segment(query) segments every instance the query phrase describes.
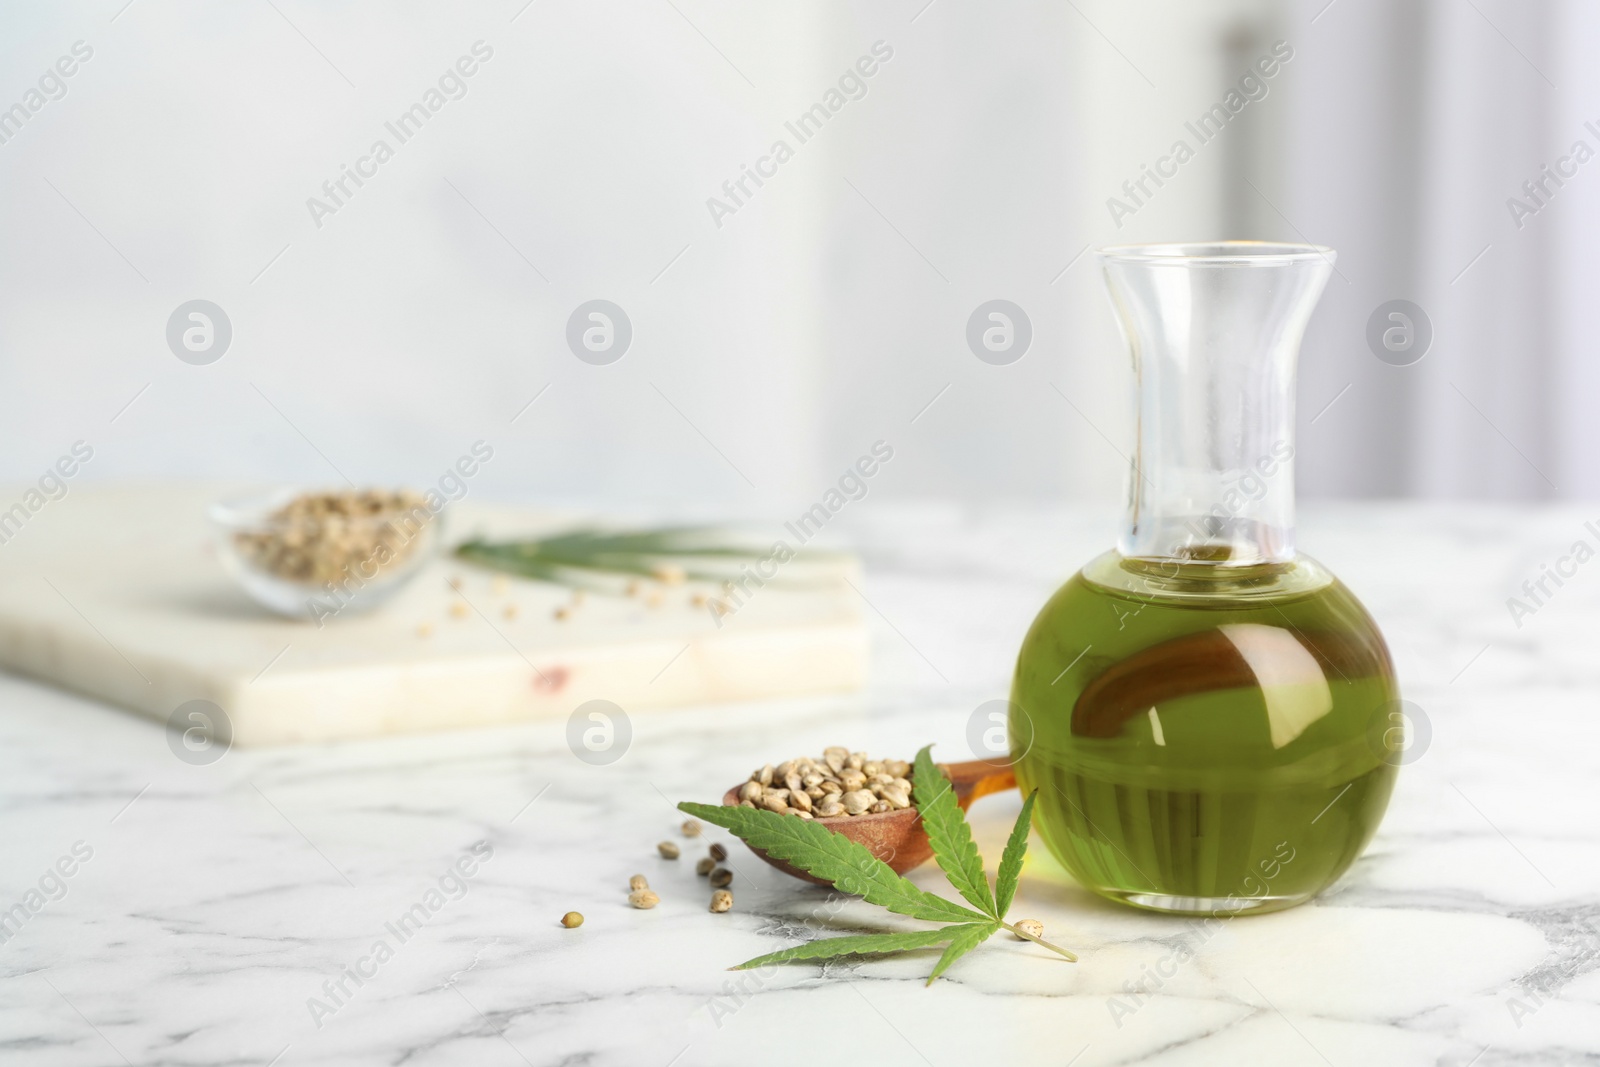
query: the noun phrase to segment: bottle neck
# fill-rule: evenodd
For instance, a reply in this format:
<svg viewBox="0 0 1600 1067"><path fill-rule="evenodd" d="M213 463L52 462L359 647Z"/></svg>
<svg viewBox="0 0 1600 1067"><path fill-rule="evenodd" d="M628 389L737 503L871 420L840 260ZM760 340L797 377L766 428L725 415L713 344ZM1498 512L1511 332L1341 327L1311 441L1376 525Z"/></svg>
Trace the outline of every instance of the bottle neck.
<svg viewBox="0 0 1600 1067"><path fill-rule="evenodd" d="M1283 563L1294 560L1294 396L1298 348L1306 324L1332 265L1318 257L1240 263L1172 257L1128 261L1106 258L1106 282L1133 357L1138 399L1137 440L1132 462L1127 523L1118 542L1118 552L1132 559L1175 560L1233 567Z"/></svg>
<svg viewBox="0 0 1600 1067"><path fill-rule="evenodd" d="M1145 359L1140 366L1138 435L1132 462L1127 518L1118 545L1123 556L1240 565L1291 561L1294 557L1295 499L1294 475L1293 366L1262 365L1255 382L1227 380L1230 368L1187 368L1168 360Z"/></svg>

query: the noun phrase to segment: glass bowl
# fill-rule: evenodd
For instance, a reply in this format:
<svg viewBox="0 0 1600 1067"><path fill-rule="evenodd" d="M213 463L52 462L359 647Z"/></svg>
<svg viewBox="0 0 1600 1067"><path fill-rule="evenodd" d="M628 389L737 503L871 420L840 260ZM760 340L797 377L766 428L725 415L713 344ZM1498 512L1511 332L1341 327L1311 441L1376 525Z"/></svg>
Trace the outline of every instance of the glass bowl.
<svg viewBox="0 0 1600 1067"><path fill-rule="evenodd" d="M344 491L322 492L282 489L270 493L216 502L209 510L224 568L257 603L279 614L323 623L333 616L371 611L397 593L436 554L444 539L444 513L432 510L421 494L405 491Z"/></svg>

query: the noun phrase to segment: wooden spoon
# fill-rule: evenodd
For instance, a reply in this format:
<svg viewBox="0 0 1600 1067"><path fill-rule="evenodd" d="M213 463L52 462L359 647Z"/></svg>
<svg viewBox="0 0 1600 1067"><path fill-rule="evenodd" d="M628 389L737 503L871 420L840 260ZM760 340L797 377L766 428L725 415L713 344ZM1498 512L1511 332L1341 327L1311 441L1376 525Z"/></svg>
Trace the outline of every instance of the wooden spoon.
<svg viewBox="0 0 1600 1067"><path fill-rule="evenodd" d="M862 845L898 873L904 873L926 861L932 854L932 848L915 807L874 814L818 818L814 821ZM986 795L1016 787L1015 773L1008 761L975 761L939 765L952 783L960 807L965 811L974 800ZM748 846L756 855L778 869L797 878L820 885L830 884L777 859L753 846ZM725 805L736 805L742 782L727 791L723 799Z"/></svg>

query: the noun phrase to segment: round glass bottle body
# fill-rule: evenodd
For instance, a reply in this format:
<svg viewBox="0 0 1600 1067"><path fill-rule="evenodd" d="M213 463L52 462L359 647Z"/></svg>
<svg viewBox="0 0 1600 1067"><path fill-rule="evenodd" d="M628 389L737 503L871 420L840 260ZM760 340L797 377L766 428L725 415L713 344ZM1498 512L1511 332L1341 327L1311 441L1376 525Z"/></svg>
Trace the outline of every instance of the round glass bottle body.
<svg viewBox="0 0 1600 1067"><path fill-rule="evenodd" d="M1387 805L1397 772L1389 717L1399 697L1388 650L1370 615L1344 586L1309 558L1218 575L1210 564L1150 565L1109 552L1068 581L1044 607L1024 640L1014 679L1010 731L1019 785L1036 796L1036 825L1052 853L1088 889L1134 906L1185 914L1271 911L1303 902L1339 878L1369 842Z"/></svg>

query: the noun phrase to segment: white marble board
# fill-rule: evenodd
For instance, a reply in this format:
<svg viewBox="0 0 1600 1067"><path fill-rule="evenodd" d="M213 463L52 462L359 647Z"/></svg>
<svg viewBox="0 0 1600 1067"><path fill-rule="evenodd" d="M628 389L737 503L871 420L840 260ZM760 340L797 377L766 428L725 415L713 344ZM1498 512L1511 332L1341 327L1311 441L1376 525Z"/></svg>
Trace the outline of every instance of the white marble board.
<svg viewBox="0 0 1600 1067"><path fill-rule="evenodd" d="M627 710L847 690L864 682L868 641L857 595L848 584L765 586L720 625L690 597L716 588L693 583L660 587L664 603L652 608L642 597L591 595L564 620L554 616L571 595L557 585L516 579L495 582L493 573L446 558L437 560L395 599L371 615L332 618L323 626L277 617L257 608L223 571L204 512L216 489L77 489L33 514L0 545L0 665L162 720L190 700L208 700L227 712L236 745L279 744L564 716L589 699L606 699ZM495 536L549 531L573 520L545 514L486 509L463 502L450 508L451 535L480 530Z"/></svg>

